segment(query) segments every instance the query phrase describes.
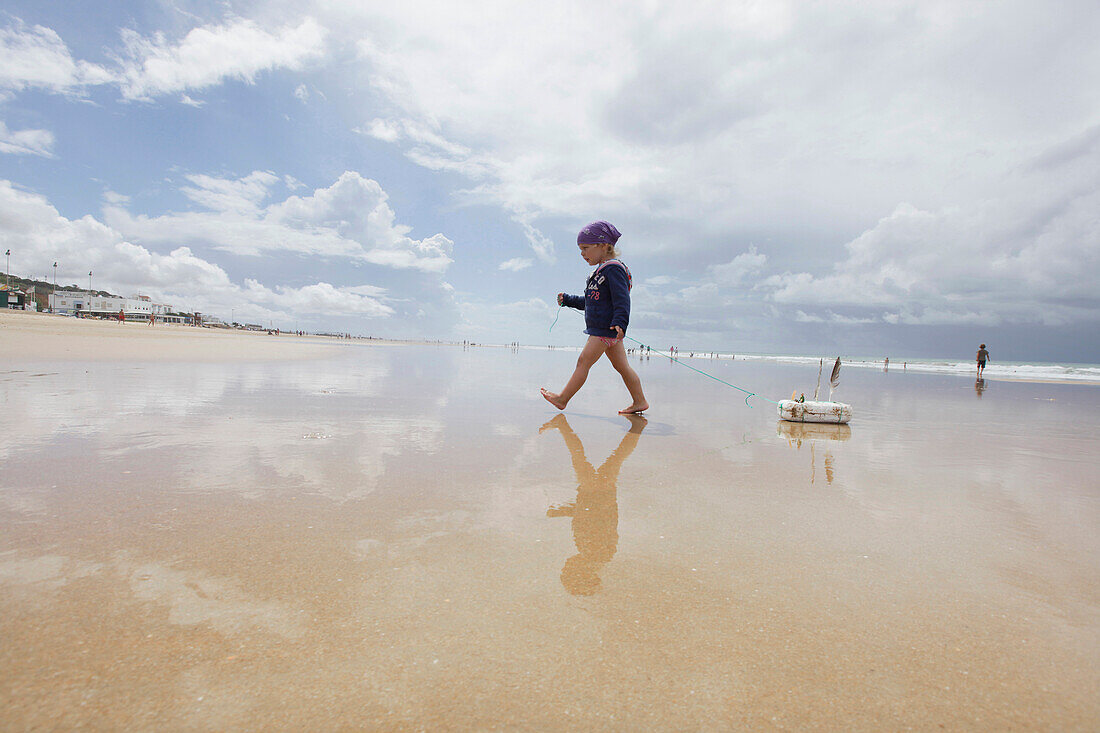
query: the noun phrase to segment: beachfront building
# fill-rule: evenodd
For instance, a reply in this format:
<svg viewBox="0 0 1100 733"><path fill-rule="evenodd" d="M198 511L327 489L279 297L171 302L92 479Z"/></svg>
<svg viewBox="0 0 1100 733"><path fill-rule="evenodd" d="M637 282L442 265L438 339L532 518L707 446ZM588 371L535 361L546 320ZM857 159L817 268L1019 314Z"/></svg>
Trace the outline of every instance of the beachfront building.
<svg viewBox="0 0 1100 733"><path fill-rule="evenodd" d="M26 299L25 310L45 311L49 308L48 300L51 289L41 284L33 284L25 290Z"/></svg>
<svg viewBox="0 0 1100 733"><path fill-rule="evenodd" d="M24 309L26 302L26 295L21 291L14 289L9 289L0 283L0 307L11 309Z"/></svg>
<svg viewBox="0 0 1100 733"><path fill-rule="evenodd" d="M22 291L0 285L0 307L33 311L44 311L48 310L49 287L41 284L34 284Z"/></svg>
<svg viewBox="0 0 1100 733"><path fill-rule="evenodd" d="M49 296L49 307L53 312L68 315L87 315L101 317L117 317L121 309L126 319L148 320L151 314L158 320L164 320L171 309L169 305L155 303L147 296L139 295L129 298L105 295L86 291L59 291Z"/></svg>

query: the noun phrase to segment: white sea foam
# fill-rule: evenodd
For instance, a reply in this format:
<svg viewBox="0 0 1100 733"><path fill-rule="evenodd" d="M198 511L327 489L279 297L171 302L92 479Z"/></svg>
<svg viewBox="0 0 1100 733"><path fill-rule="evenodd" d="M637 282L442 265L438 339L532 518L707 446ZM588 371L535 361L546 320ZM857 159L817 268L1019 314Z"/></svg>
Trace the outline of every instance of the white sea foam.
<svg viewBox="0 0 1100 733"><path fill-rule="evenodd" d="M1018 380L1055 382L1063 381L1100 384L1100 364L1063 364L989 362L984 371L984 377L993 380ZM836 356L822 357L770 354L732 354L719 352L702 352L680 351L675 357L680 360L690 360L694 362L717 360L758 361L817 366L823 357L825 371L829 370ZM972 361L959 361L918 359L914 360L890 360L889 372L911 372L957 375L976 377L976 363ZM884 360L850 359L841 356L843 366L847 368L860 368L884 370L886 366ZM565 351L580 351L580 346L560 346L554 348ZM667 350L654 350L652 355L670 356ZM523 348L546 349L543 345Z"/></svg>
<svg viewBox="0 0 1100 733"><path fill-rule="evenodd" d="M989 362L984 371L984 378L1008 380L1093 382L1100 384L1100 366L1089 364L1074 364L1068 365L1048 364L996 363ZM905 361L891 361L888 368L892 372L911 371L915 372L959 375L972 377L976 375L976 364L972 361L921 360ZM816 357L777 355L737 355L736 359L753 360L816 365L820 359ZM850 368L886 369L885 361L880 360L847 360L842 358L843 366ZM827 370L835 357L824 359ZM730 358L727 354L718 358ZM695 358L707 358L700 355Z"/></svg>

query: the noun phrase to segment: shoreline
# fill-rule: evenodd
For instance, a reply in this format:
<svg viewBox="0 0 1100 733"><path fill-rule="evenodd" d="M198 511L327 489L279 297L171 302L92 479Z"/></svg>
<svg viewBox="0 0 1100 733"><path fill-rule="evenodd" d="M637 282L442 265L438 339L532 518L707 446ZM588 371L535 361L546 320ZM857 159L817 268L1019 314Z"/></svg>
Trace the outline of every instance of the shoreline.
<svg viewBox="0 0 1100 733"><path fill-rule="evenodd" d="M676 357L675 361L728 362L771 363L792 366L816 366L811 362L824 358L828 367L834 358L794 356L719 353L717 357L711 357L706 352L693 355L681 353ZM967 379L975 378L974 373L951 369L939 369L928 366L927 362L917 363L909 369L896 365L893 370L884 369L884 363L857 359L845 360L842 356L842 365L852 369L907 373L935 376L956 377ZM1100 377L1069 378L1062 376L1027 376L990 373L987 366L987 373L982 377L983 381L1014 382L1036 384L1063 384L1087 386L1100 386ZM580 346L553 346L552 350L580 352ZM667 360L672 359L667 352L654 350L651 354ZM547 346L521 345L522 349L547 350ZM503 347L507 345L487 344L478 344L478 346ZM636 358L638 354L632 354L630 358Z"/></svg>
<svg viewBox="0 0 1100 733"><path fill-rule="evenodd" d="M266 331L246 331L240 329L163 324L150 326L145 322L122 322L11 310L0 310L0 335L5 340L5 357L22 361L39 359L112 361L117 360L157 361L254 361L325 358L333 348L355 344L405 346L431 345L466 347L461 341L359 337L347 339L336 336L284 332L275 337ZM711 357L705 352L694 356L680 353L675 360L763 362L811 367L819 357L719 353L717 357ZM990 366L983 377L983 381L1100 386L1100 378L990 373ZM895 366L894 371L970 379L975 376L955 368L938 368L916 361L911 369ZM885 369L882 361L842 360L843 366L862 370ZM549 346L521 344L518 348L526 350L580 350L572 346ZM508 344L470 343L469 348L515 348ZM656 351L658 358L671 359L666 352Z"/></svg>

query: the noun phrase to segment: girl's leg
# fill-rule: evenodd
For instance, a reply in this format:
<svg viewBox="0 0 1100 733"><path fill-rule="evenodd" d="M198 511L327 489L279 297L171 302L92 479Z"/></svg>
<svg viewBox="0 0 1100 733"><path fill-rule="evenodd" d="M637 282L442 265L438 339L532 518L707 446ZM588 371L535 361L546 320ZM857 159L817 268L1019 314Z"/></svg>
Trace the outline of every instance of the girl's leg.
<svg viewBox="0 0 1100 733"><path fill-rule="evenodd" d="M568 402L584 384L591 368L608 349L607 345L598 338L590 335L578 358L576 369L561 393L550 392L544 388L540 390L544 398L560 410L565 408Z"/></svg>
<svg viewBox="0 0 1100 733"><path fill-rule="evenodd" d="M631 405L619 411L622 414L633 414L642 412L650 407L645 399L640 380L634 369L630 365L622 340L618 340L612 347L607 349L606 353L613 366L622 378L633 400Z"/></svg>

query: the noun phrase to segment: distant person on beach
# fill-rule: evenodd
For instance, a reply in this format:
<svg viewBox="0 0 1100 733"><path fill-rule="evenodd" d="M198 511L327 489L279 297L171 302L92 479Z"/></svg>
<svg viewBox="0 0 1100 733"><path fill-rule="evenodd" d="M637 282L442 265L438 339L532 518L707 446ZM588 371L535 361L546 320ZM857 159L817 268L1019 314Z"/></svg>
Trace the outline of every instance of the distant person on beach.
<svg viewBox="0 0 1100 733"><path fill-rule="evenodd" d="M981 379L987 362L989 359L989 353L986 349L986 345L982 342L976 355L977 369L977 378Z"/></svg>
<svg viewBox="0 0 1100 733"><path fill-rule="evenodd" d="M649 408L639 378L629 363L623 341L629 322L632 279L628 268L617 259L619 253L614 247L622 234L607 221L595 221L586 226L578 233L577 242L582 258L596 268L588 278L583 296L561 293L557 295L557 304L584 310L588 338L578 359L574 373L560 393L554 393L542 388L540 392L544 398L559 410L563 410L585 382L592 366L605 354L622 378L632 399L632 404L620 410L620 414L638 414Z"/></svg>
<svg viewBox="0 0 1100 733"><path fill-rule="evenodd" d="M119 323L122 323L125 319L124 311L120 307L120 311L118 313L118 319Z"/></svg>

